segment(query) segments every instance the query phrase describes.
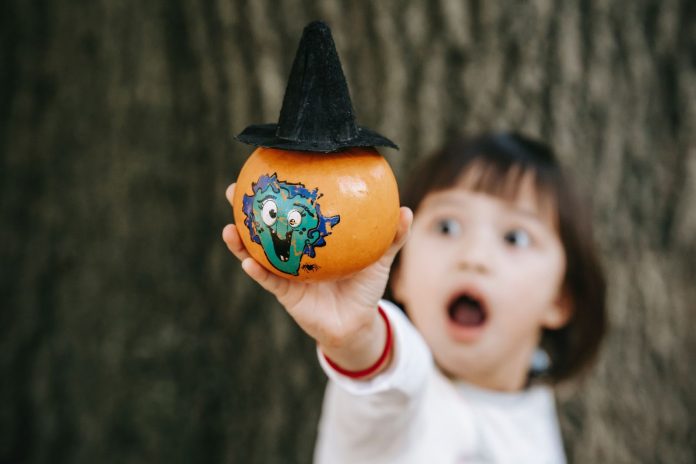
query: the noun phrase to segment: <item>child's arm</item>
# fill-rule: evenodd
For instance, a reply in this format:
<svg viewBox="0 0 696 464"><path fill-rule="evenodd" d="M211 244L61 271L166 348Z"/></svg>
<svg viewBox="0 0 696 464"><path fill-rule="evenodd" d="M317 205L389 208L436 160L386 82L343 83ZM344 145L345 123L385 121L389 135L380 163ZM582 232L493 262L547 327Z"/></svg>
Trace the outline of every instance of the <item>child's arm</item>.
<svg viewBox="0 0 696 464"><path fill-rule="evenodd" d="M222 236L229 249L242 263L243 270L265 289L275 295L288 312L308 335L316 340L321 351L337 364L346 370L359 371L373 365L381 355L387 336L384 323L376 309L380 298L384 292L389 275L390 267L398 251L406 241L413 215L409 208L401 208L398 230L393 242L385 254L374 264L346 279L328 282L306 283L285 279L270 273L249 256L234 225L229 225L224 228ZM231 205L235 186L233 183L227 190L226 195ZM388 367L386 362L382 369Z"/></svg>

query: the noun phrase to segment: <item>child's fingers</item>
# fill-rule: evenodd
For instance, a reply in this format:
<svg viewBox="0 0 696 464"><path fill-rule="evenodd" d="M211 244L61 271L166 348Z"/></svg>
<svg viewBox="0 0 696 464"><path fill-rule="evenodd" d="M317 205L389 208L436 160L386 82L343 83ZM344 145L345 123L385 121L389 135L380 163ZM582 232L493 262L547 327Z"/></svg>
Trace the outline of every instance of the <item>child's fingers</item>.
<svg viewBox="0 0 696 464"><path fill-rule="evenodd" d="M225 195L231 206L233 202L234 193L236 187L236 183L233 183L228 186L226 190Z"/></svg>
<svg viewBox="0 0 696 464"><path fill-rule="evenodd" d="M247 251L243 243L236 227L234 224L229 224L222 230L222 237L227 246L229 250L233 254L241 261L242 261L250 256Z"/></svg>
<svg viewBox="0 0 696 464"><path fill-rule="evenodd" d="M273 294L280 299L284 297L287 293L289 288L289 281L273 274L264 268L252 258L247 258L242 261L242 268L250 277L258 283L266 290Z"/></svg>
<svg viewBox="0 0 696 464"><path fill-rule="evenodd" d="M413 213L411 209L407 207L401 207L400 210L399 227L396 235L394 240L394 244L400 249L406 242L409 235L411 226L413 221Z"/></svg>
<svg viewBox="0 0 696 464"><path fill-rule="evenodd" d="M229 224L222 230L222 237L230 251L241 261L250 256L249 255L234 224ZM230 205L232 205L236 184L237 183L231 183L226 190L225 195Z"/></svg>
<svg viewBox="0 0 696 464"><path fill-rule="evenodd" d="M388 270L391 266L396 256L396 255L406 242L409 235L410 229L413 219L413 213L408 207L401 207L400 210L399 225L393 242L391 246L379 260L378 265Z"/></svg>
<svg viewBox="0 0 696 464"><path fill-rule="evenodd" d="M398 252L406 242L409 235L410 229L413 219L413 212L407 207L401 207L400 210L399 224L397 230L393 243L387 251L384 257L388 258L390 263L392 261Z"/></svg>

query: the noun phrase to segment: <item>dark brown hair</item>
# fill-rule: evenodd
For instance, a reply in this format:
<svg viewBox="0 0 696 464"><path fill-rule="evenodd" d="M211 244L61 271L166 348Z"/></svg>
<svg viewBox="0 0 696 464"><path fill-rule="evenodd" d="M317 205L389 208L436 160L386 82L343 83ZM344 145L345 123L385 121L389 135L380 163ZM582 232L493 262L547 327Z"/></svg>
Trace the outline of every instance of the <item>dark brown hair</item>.
<svg viewBox="0 0 696 464"><path fill-rule="evenodd" d="M606 314L605 305L606 283L595 248L587 203L581 201L549 146L516 133L495 133L453 140L415 169L410 181L403 185L402 202L417 214L419 206L428 193L455 187L466 173L474 173L474 179L471 186L473 190L507 198L514 198L524 177L531 175L538 199L554 208L557 221L557 231L563 245L566 259L566 270L562 285L563 297L567 298L572 310L571 318L564 327L554 330L545 329L542 338L542 345L551 358L551 364L543 379L553 384L565 380L582 371L591 364L597 353L606 328ZM399 267L398 255L392 269Z"/></svg>

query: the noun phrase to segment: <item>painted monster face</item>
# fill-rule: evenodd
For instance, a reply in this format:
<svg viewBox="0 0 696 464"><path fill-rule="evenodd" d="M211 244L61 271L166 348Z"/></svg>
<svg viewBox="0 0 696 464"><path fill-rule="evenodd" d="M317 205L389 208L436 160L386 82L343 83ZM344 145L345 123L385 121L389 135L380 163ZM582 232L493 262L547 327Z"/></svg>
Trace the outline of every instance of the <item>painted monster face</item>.
<svg viewBox="0 0 696 464"><path fill-rule="evenodd" d="M253 195L243 195L243 211L246 217L245 224L249 230L252 241L260 245L269 261L275 268L287 274L298 275L303 255L314 257L316 253L315 248L327 245L324 238L330 234L328 227L332 228L341 221L338 215L326 218L322 215L317 199L321 196L316 189L310 191L302 185L279 181L275 172L272 176L262 175L256 183L252 183Z"/></svg>

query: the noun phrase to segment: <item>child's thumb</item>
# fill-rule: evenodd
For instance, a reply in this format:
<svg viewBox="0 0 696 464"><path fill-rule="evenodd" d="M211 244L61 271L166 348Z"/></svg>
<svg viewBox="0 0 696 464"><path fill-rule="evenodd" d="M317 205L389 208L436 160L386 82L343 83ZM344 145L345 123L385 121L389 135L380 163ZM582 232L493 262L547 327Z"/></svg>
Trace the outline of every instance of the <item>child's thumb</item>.
<svg viewBox="0 0 696 464"><path fill-rule="evenodd" d="M389 267L393 261L396 255L406 242L410 233L410 229L413 221L413 213L409 207L401 207L400 212L398 228L393 241L390 247L380 260L384 264Z"/></svg>

